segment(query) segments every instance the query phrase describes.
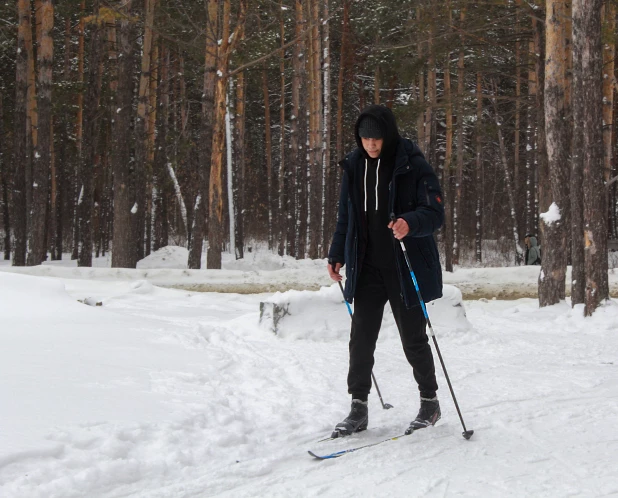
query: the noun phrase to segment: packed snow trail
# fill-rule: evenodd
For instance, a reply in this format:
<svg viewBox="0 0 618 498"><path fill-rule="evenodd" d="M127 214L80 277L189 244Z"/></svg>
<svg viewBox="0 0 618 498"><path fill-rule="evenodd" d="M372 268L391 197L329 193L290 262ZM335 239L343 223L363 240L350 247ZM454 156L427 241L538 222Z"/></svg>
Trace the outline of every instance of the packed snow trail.
<svg viewBox="0 0 618 498"><path fill-rule="evenodd" d="M106 282L50 279L1 273L0 278L0 460L0 497L185 497L316 496L605 496L618 493L618 429L618 334L618 305L613 301L585 320L580 305L573 310L566 303L539 310L537 300L465 302L472 329L433 325L467 426L476 431L470 442L461 438L461 427L439 366L437 370L443 419L437 425L403 439L320 463L306 455L350 409L346 391L348 315L342 303L340 316L325 315L320 307L305 310L296 334L278 336L258 326L258 305L269 295L200 294L156 288L146 282ZM402 432L418 410L418 395L391 318L387 315L376 353L375 371L384 399L396 408L383 411L374 392L370 397L369 431L343 440L320 443L328 451L377 441ZM104 306L90 307L75 301L89 296Z"/></svg>

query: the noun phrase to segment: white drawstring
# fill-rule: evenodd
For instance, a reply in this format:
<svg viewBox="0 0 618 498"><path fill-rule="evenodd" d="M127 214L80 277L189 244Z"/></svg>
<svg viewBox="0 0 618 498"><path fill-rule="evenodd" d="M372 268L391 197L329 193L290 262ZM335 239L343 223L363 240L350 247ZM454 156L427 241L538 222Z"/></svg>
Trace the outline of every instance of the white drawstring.
<svg viewBox="0 0 618 498"><path fill-rule="evenodd" d="M377 213L378 207L378 190L379 176L380 158L378 161L376 172L375 195L375 209ZM364 187L364 194L365 192L364 204L365 212L367 212L367 179L368 161L369 160L365 159L365 164Z"/></svg>
<svg viewBox="0 0 618 498"><path fill-rule="evenodd" d="M375 194L375 207L376 213L378 210L378 189L379 175L380 159L378 159L378 161L376 173L376 177Z"/></svg>
<svg viewBox="0 0 618 498"><path fill-rule="evenodd" d="M367 212L367 176L368 162L366 158L365 162L365 166L364 185L364 194L365 192L364 204L365 212Z"/></svg>

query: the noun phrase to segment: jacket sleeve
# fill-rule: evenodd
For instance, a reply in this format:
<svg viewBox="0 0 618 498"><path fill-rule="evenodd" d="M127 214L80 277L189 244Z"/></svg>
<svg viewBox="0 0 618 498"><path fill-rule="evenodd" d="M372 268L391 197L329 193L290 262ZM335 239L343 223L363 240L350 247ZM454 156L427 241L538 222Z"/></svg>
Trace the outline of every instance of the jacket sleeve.
<svg viewBox="0 0 618 498"><path fill-rule="evenodd" d="M406 221L409 226L409 232L407 236L412 237L424 237L430 235L441 227L444 221L444 211L443 196L438 179L430 165L424 160L418 160L414 166L420 169L417 179L416 188L416 195L417 205L415 210L406 212L399 216Z"/></svg>
<svg viewBox="0 0 618 498"><path fill-rule="evenodd" d="M328 256L329 261L341 263L342 267L345 263L345 243L348 225L348 188L349 182L347 173L344 172L342 179L339 202L338 203L338 215L336 227L333 237Z"/></svg>
<svg viewBox="0 0 618 498"><path fill-rule="evenodd" d="M535 246L531 247L528 253L528 256L526 264L528 265L532 265L536 262L538 255L538 250Z"/></svg>

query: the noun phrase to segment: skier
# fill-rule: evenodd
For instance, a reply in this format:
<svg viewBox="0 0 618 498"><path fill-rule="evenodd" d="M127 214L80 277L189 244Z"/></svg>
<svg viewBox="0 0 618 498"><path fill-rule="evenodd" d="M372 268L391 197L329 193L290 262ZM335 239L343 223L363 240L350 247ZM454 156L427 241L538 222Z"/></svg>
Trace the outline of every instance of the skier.
<svg viewBox="0 0 618 498"><path fill-rule="evenodd" d="M532 234L527 234L524 241L526 246L525 259L525 265L541 265L540 249L536 237Z"/></svg>
<svg viewBox="0 0 618 498"><path fill-rule="evenodd" d="M403 240L410 258L425 302L442 297L442 276L437 248L432 234L442 225L444 217L442 194L437 177L417 145L399 135L394 114L383 105L371 105L360 113L355 126L357 148L340 163L343 170L337 224L328 256L328 273L333 280L341 281L340 269L346 264L345 300L355 303L349 346L348 392L352 397L351 411L344 421L336 425L333 437L343 436L366 429L368 422L368 395L370 391L375 348L386 302L390 303L407 359L411 366L420 394L420 411L407 430L413 430L435 424L441 417L433 357L426 332L426 322L401 251L399 240ZM391 212L397 220L391 222Z"/></svg>

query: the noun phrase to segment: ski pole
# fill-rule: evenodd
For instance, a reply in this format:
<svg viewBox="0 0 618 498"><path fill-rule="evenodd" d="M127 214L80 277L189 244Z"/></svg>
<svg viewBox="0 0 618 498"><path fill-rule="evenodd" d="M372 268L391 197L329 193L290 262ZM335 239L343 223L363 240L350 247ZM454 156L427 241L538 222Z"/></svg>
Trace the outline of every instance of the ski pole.
<svg viewBox="0 0 618 498"><path fill-rule="evenodd" d="M422 309L434 344L447 381L448 386L451 394L464 431L462 434L465 439L469 440L475 430L467 430L463 418L453 389L438 345L437 340L430 321L425 304L422 297L415 274L410 261L404 244L402 240L399 240L400 245L412 280ZM396 220L395 214L391 213L391 219L394 223Z"/></svg>
<svg viewBox="0 0 618 498"><path fill-rule="evenodd" d="M382 405L383 409L389 409L394 407L387 403L385 404L382 398L380 390L375 377L372 370L371 375L372 379L377 391L380 400ZM349 303L345 300L345 296L343 287L340 280L338 282L339 286L344 297L344 301L347 307L349 314L352 320L353 313Z"/></svg>

